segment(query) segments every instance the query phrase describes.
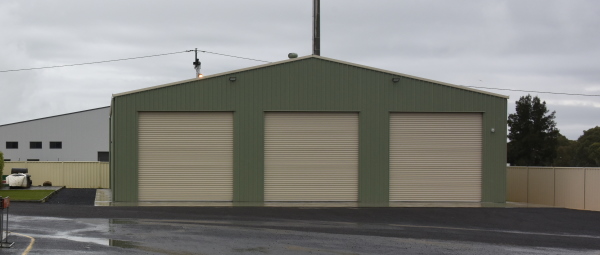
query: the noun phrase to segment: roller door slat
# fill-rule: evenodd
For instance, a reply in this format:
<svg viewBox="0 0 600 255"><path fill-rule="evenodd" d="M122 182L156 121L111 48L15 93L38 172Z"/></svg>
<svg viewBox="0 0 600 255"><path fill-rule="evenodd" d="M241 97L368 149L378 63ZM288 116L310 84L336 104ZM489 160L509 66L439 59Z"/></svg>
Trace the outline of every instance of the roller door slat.
<svg viewBox="0 0 600 255"><path fill-rule="evenodd" d="M265 201L356 201L358 194L358 113L305 113L301 112L283 113L265 113Z"/></svg>
<svg viewBox="0 0 600 255"><path fill-rule="evenodd" d="M478 113L392 113L390 117L390 201L472 201L477 202L481 201L482 134L482 115Z"/></svg>
<svg viewBox="0 0 600 255"><path fill-rule="evenodd" d="M233 114L229 112L140 112L139 117L139 172L139 201L232 201L233 169Z"/></svg>

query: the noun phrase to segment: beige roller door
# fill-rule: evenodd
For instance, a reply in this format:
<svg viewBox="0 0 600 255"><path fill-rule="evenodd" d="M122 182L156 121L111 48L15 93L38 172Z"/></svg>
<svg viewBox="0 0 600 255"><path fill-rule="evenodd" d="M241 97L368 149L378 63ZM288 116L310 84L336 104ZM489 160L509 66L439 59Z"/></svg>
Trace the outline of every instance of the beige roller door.
<svg viewBox="0 0 600 255"><path fill-rule="evenodd" d="M482 144L482 114L478 113L392 113L390 117L390 201L481 201Z"/></svg>
<svg viewBox="0 0 600 255"><path fill-rule="evenodd" d="M357 201L358 187L358 113L271 112L265 114L265 201Z"/></svg>
<svg viewBox="0 0 600 255"><path fill-rule="evenodd" d="M233 155L233 114L229 112L139 112L139 201L232 201Z"/></svg>

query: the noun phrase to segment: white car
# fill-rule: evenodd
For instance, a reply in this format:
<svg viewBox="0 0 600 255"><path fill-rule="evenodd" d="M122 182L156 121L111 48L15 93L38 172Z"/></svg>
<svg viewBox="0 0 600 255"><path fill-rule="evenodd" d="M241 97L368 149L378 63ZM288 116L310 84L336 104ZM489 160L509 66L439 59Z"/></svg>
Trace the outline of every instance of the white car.
<svg viewBox="0 0 600 255"><path fill-rule="evenodd" d="M9 185L9 189L16 188L30 188L32 184L31 175L27 174L28 170L29 169L23 168L13 168L11 172L11 175L6 176L6 181Z"/></svg>

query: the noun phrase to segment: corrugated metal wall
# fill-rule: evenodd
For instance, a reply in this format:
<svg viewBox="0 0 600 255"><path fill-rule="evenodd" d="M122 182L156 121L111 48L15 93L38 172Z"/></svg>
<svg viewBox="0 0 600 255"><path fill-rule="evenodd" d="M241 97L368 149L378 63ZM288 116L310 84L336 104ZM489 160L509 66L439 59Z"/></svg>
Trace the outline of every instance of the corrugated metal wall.
<svg viewBox="0 0 600 255"><path fill-rule="evenodd" d="M600 211L600 168L589 168L537 167L507 167L507 201L514 202L519 202L543 205L555 206L568 208L592 210Z"/></svg>
<svg viewBox="0 0 600 255"><path fill-rule="evenodd" d="M585 187L584 192L586 194L592 194L590 195L586 195L584 201L585 205L585 209L591 210L600 211L600 168L589 168L585 170L585 179L584 183Z"/></svg>
<svg viewBox="0 0 600 255"><path fill-rule="evenodd" d="M112 111L112 188L115 201L137 201L137 156L137 127L138 111L234 111L234 202L263 202L264 195L264 111L329 111L344 112L351 111L359 113L359 181L358 199L361 204L386 205L389 200L389 112L477 112L483 114L483 149L482 200L490 202L505 202L506 161L506 99L495 96L402 76L399 82L392 82L392 78L401 75L374 70L314 57L284 63L200 80L193 80L178 85L117 96L113 98ZM235 82L228 81L230 76L238 78Z"/></svg>
<svg viewBox="0 0 600 255"><path fill-rule="evenodd" d="M528 199L528 172L526 167L507 167L507 201L516 202L527 203Z"/></svg>
<svg viewBox="0 0 600 255"><path fill-rule="evenodd" d="M529 203L546 205L553 204L555 198L554 185L555 177L554 170L550 168L537 167L529 168L528 179L528 195Z"/></svg>
<svg viewBox="0 0 600 255"><path fill-rule="evenodd" d="M556 168L555 171L555 189L554 193L555 201L555 206L570 208L574 208L585 209L585 169L578 169Z"/></svg>
<svg viewBox="0 0 600 255"><path fill-rule="evenodd" d="M108 128L110 107L101 108L72 113L6 125L0 125L0 143L4 154L4 158L13 161L26 161L32 159L36 159L40 161L98 161L98 152L109 152L108 135ZM5 141L14 141L18 142L18 149L4 149ZM50 148L50 141L58 141L62 142L62 149L57 149ZM30 149L30 142L41 142L43 146L39 149Z"/></svg>
<svg viewBox="0 0 600 255"><path fill-rule="evenodd" d="M5 168L2 174L9 175L12 168L27 168L32 179L32 185L37 186L43 185L44 181L51 181L53 186L65 186L68 188L109 188L109 166L108 162L5 162Z"/></svg>

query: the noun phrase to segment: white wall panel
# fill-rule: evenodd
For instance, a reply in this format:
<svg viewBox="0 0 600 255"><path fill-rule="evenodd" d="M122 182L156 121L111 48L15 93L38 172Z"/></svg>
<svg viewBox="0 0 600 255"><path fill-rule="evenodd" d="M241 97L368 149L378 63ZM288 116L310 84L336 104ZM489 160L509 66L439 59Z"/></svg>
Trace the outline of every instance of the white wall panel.
<svg viewBox="0 0 600 255"><path fill-rule="evenodd" d="M37 159L41 161L97 161L97 153L100 151L109 152L109 117L110 107L104 107L89 110L10 124L0 126L0 149L4 154L4 158L13 161L25 161L28 159ZM6 141L18 141L19 149L6 149ZM52 140L62 142L62 149L50 149L49 144ZM30 149L30 142L42 142L42 149Z"/></svg>

